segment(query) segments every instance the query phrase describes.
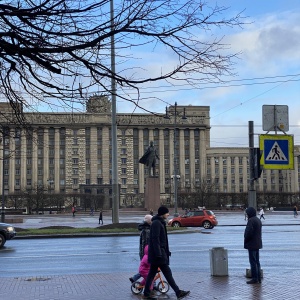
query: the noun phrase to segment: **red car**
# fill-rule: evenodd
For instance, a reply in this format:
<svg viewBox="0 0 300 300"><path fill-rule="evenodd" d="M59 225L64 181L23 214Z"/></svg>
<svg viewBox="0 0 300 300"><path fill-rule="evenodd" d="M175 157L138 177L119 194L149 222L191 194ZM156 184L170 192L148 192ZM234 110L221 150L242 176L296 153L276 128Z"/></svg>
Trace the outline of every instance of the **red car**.
<svg viewBox="0 0 300 300"><path fill-rule="evenodd" d="M211 229L218 224L216 217L212 211L208 210L195 210L189 212L185 215L179 216L172 219L168 221L168 225L172 226L173 227L203 227L206 229Z"/></svg>

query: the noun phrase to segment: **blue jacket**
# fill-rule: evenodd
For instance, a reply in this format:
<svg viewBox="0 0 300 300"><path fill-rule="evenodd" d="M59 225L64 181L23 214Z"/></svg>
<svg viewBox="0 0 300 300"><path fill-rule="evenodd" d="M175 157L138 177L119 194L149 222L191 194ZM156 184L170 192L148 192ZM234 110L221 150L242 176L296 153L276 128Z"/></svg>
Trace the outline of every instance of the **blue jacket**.
<svg viewBox="0 0 300 300"><path fill-rule="evenodd" d="M245 229L244 236L244 248L246 249L253 250L257 250L262 248L262 224L260 220L256 215L256 210L252 207L250 207L246 209L246 213L248 216L248 221Z"/></svg>

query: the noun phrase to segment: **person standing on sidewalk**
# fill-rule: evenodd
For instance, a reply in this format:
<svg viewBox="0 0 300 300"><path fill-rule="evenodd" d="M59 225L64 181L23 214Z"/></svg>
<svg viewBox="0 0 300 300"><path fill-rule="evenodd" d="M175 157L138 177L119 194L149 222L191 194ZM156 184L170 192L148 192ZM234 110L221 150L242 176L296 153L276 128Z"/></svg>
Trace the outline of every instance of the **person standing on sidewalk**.
<svg viewBox="0 0 300 300"><path fill-rule="evenodd" d="M100 225L103 225L103 214L102 210L100 210L99 217L99 225L101 221L102 224Z"/></svg>
<svg viewBox="0 0 300 300"><path fill-rule="evenodd" d="M260 219L256 215L256 210L252 207L245 209L248 216L248 221L245 229L244 236L244 248L248 250L249 261L251 269L251 275L252 279L246 282L248 284L252 284L261 283L261 274L260 272L261 268L260 266L259 251L262 247L262 223Z"/></svg>
<svg viewBox="0 0 300 300"><path fill-rule="evenodd" d="M262 219L262 217L265 221L264 212L264 211L262 207L260 209L259 216L260 214L260 219Z"/></svg>
<svg viewBox="0 0 300 300"><path fill-rule="evenodd" d="M169 211L167 207L161 206L158 210L158 214L152 218L152 223L150 229L149 247L148 254L148 260L151 265L150 270L147 277L146 282L144 289L144 294L143 299L158 299L151 295L150 287L157 272L158 268L160 268L165 277L167 281L175 292L178 299L182 299L188 295L189 295L190 291L180 290L175 281L173 277L172 272L169 266L169 257L171 256L171 252L169 250L168 239L166 225L166 221L169 215Z"/></svg>

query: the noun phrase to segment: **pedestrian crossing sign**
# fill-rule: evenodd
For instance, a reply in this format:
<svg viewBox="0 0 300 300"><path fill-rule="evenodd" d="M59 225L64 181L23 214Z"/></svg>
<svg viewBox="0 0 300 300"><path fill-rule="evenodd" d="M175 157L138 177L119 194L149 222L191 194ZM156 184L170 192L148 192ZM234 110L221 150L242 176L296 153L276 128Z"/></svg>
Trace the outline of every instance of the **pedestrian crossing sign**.
<svg viewBox="0 0 300 300"><path fill-rule="evenodd" d="M263 165L263 169L294 169L294 150L293 135L272 135L266 134L259 136L260 149L262 153L260 164Z"/></svg>

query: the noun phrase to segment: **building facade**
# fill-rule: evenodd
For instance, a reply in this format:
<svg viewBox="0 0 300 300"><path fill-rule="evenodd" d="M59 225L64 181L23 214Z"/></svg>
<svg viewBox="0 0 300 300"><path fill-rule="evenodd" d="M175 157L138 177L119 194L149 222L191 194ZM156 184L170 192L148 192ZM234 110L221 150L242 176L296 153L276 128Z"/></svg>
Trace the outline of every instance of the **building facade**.
<svg viewBox="0 0 300 300"><path fill-rule="evenodd" d="M112 181L111 166L111 104L107 98L94 96L89 99L86 113L24 113L27 126L21 128L11 122L6 124L2 139L3 151L0 151L0 159L4 161L0 166L1 177L0 188L6 195L16 195L26 190L34 189L42 185L48 193L71 195L82 194L105 195L104 209L111 207L111 185ZM120 206L135 206L142 202L148 169L138 162L152 140L160 157L156 170L160 183L161 201L166 204L172 204L174 174L177 174L178 189L193 189L203 181L216 183L219 192L247 192L249 176L248 148L210 148L210 119L208 106L200 106L176 107L176 114L172 105L169 110L169 118L165 118L165 114L117 114L118 175L120 188ZM258 183L258 189L263 190L289 191L299 193L299 180L298 155L295 156L296 171L264 171ZM186 120L180 117L185 112ZM11 113L7 107L7 114Z"/></svg>

